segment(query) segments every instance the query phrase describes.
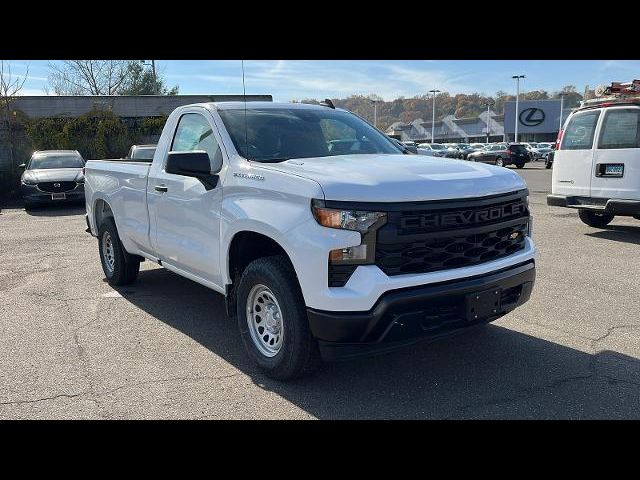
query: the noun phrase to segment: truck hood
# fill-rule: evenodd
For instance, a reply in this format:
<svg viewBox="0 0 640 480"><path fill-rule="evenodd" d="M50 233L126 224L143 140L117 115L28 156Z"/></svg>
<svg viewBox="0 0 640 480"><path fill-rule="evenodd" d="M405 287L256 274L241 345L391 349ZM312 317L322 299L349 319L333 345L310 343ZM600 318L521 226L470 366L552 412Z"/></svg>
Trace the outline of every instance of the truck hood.
<svg viewBox="0 0 640 480"><path fill-rule="evenodd" d="M27 170L23 173L22 178L37 182L66 181L74 181L78 178L82 178L82 168L64 168L62 169L41 169Z"/></svg>
<svg viewBox="0 0 640 480"><path fill-rule="evenodd" d="M419 155L399 155L377 154L375 155L348 155L298 159L294 159L275 164L265 164L266 168L280 171L311 179L319 183L324 192L326 200L375 202L393 202L469 198L499 194L526 188L526 183L518 174L506 168L465 161Z"/></svg>

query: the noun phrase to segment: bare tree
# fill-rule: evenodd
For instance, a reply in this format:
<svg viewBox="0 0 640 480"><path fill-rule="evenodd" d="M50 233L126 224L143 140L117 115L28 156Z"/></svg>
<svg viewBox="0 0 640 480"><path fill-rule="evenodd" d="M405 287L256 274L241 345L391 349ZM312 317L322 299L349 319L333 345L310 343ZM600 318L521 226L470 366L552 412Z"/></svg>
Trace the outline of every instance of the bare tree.
<svg viewBox="0 0 640 480"><path fill-rule="evenodd" d="M66 60L59 65L50 63L51 72L48 79L49 85L56 95L118 95L126 84L129 76L131 61L125 60Z"/></svg>
<svg viewBox="0 0 640 480"><path fill-rule="evenodd" d="M12 76L10 63L0 59L0 106L5 128L9 154L9 163L10 171L12 178L16 167L14 159L15 157L15 145L12 120L13 114L11 107L12 102L22 89L28 77L29 66L27 65L24 75L20 76Z"/></svg>

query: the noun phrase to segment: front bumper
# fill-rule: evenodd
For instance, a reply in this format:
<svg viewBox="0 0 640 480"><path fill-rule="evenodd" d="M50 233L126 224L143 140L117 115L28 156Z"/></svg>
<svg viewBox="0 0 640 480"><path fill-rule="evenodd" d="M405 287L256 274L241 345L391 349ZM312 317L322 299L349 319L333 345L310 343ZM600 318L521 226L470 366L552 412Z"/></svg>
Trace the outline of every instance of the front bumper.
<svg viewBox="0 0 640 480"><path fill-rule="evenodd" d="M52 200L52 193L42 191L35 185L21 184L21 193L24 201L33 204L51 204L75 202L84 202L85 198L84 188L84 184L79 184L72 190L60 193L65 193L65 199L60 199Z"/></svg>
<svg viewBox="0 0 640 480"><path fill-rule="evenodd" d="M484 275L433 284L390 291L382 295L371 310L364 312L338 312L307 309L311 331L318 340L322 357L327 361L344 359L387 351L426 338L435 338L454 333L475 325L493 321L529 300L535 279L535 262L531 261ZM488 316L468 321L465 300L468 295L491 290L500 292L499 308Z"/></svg>
<svg viewBox="0 0 640 480"><path fill-rule="evenodd" d="M640 200L609 199L603 198L568 196L551 194L547 196L547 205L554 206L589 210L621 216L635 216L640 215Z"/></svg>

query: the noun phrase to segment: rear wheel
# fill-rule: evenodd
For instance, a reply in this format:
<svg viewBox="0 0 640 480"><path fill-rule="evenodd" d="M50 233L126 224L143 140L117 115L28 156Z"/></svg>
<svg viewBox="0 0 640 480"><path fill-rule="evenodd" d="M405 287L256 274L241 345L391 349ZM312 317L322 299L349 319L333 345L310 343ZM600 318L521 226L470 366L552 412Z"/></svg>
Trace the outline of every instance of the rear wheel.
<svg viewBox="0 0 640 480"><path fill-rule="evenodd" d="M140 263L140 258L134 255L129 254L124 248L119 238L116 226L113 218L106 218L99 228L98 240L100 257L103 270L109 284L115 286L130 284L135 282L139 271Z"/></svg>
<svg viewBox="0 0 640 480"><path fill-rule="evenodd" d="M313 337L310 330L304 301L293 267L284 255L257 259L249 264L240 277L237 292L237 320L242 339L249 355L258 366L269 377L280 380L287 380L302 376L315 370L320 365L320 358L317 342Z"/></svg>
<svg viewBox="0 0 640 480"><path fill-rule="evenodd" d="M579 212L579 216L582 222L592 227L597 228L602 228L606 226L614 219L614 215L595 211L580 209Z"/></svg>
<svg viewBox="0 0 640 480"><path fill-rule="evenodd" d="M516 166L518 169L522 169L525 165L525 163L517 163Z"/></svg>
<svg viewBox="0 0 640 480"><path fill-rule="evenodd" d="M497 157L495 163L496 166L504 166L504 162L502 158L501 157Z"/></svg>

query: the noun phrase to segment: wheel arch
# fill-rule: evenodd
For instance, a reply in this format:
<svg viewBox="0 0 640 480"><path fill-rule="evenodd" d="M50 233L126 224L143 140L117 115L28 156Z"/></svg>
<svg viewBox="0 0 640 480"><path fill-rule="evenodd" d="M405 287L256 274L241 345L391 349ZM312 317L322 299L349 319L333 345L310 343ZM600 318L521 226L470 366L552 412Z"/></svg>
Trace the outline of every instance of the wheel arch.
<svg viewBox="0 0 640 480"><path fill-rule="evenodd" d="M254 230L241 230L235 232L228 244L228 248L226 254L223 258L226 262L223 266L227 279L225 286L225 300L227 315L231 318L235 317L236 309L236 298L235 291L238 278L244 270L252 261L270 256L281 255L285 257L297 278L296 270L290 256L280 242L265 233L261 233Z"/></svg>

